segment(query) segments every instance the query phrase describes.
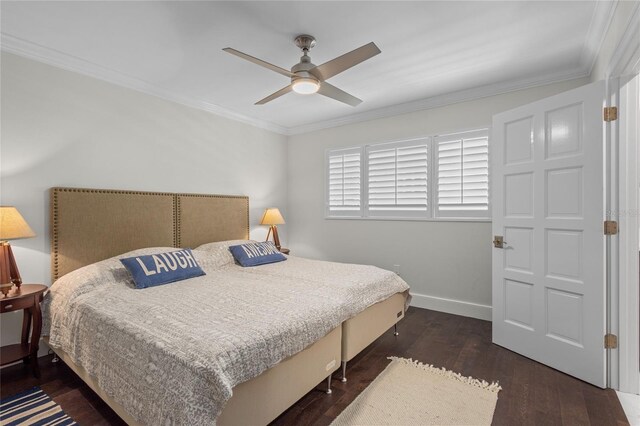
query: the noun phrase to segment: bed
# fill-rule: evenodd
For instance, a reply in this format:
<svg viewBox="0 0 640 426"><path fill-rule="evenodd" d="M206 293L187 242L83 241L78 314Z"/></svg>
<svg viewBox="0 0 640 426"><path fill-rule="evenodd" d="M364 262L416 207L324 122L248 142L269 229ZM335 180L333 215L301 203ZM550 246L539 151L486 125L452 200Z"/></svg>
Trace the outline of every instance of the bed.
<svg viewBox="0 0 640 426"><path fill-rule="evenodd" d="M51 193L52 270L54 280L88 265L108 263L113 256L145 247L204 247L201 253L216 251L229 255L223 246L207 247L207 243L231 240L246 240L249 236L248 197L60 188L52 188ZM249 379L232 383L232 394L221 411L216 411L218 424L267 424L324 379L330 383L332 373L338 369L341 361L348 361L403 316L407 295L399 291L355 312L342 312L345 321L321 321L322 327L312 326L319 334L310 341L298 341L299 348L289 348L289 356L277 358L287 351L278 354ZM96 367L77 353L69 353L53 338L52 349L103 399L129 424L142 424L143 411L137 410L126 397L114 395L114 388L97 378ZM290 257L282 266L271 268L273 286L278 284L278 277L287 276L293 280L302 280L310 261ZM225 265L226 270L208 274L220 279L219 285L241 279L251 284L253 271L241 271ZM102 293L102 298L116 298L126 290ZM287 323L284 319L274 327L281 328ZM184 423L184 417L174 419L176 424ZM121 299L113 305L126 306ZM255 277L257 283L269 278ZM206 334L208 329L202 328L197 332ZM112 315L114 322L119 320L118 315ZM317 298L326 297L318 291ZM365 275L371 271L361 270Z"/></svg>

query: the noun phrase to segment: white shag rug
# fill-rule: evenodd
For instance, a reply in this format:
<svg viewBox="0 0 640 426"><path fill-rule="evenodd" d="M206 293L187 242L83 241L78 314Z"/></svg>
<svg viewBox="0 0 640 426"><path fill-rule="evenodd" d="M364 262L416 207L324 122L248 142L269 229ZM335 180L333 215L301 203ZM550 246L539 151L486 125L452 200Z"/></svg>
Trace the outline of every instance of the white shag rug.
<svg viewBox="0 0 640 426"><path fill-rule="evenodd" d="M489 383L461 375L443 368L439 369L410 359L389 356L391 362L381 374L331 423L332 426L379 425L490 425L501 388L497 383Z"/></svg>

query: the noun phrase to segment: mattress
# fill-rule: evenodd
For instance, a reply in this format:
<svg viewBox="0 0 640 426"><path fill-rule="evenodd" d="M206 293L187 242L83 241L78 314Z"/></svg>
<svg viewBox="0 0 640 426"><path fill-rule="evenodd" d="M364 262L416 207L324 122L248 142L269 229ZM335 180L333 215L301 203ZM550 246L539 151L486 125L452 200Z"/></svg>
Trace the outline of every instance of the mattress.
<svg viewBox="0 0 640 426"><path fill-rule="evenodd" d="M44 305L45 331L51 346L62 350L77 364L93 376L102 390L121 405L134 419L147 424L212 424L231 395L233 387L257 376L286 358L299 352L366 308L395 294L409 289L405 282L391 272L370 266L313 261L290 256L287 261L253 268L241 268L234 263L225 244L204 245L193 253L207 275L166 285L140 290L135 289L119 258L172 250L172 248L157 248L138 250L85 267L66 275L54 283Z"/></svg>

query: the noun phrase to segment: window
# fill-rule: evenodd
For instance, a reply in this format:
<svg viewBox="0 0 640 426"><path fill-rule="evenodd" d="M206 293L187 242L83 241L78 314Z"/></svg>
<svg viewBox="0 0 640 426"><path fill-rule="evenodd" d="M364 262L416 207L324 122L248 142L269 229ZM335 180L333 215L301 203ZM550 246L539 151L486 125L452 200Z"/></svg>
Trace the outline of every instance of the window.
<svg viewBox="0 0 640 426"><path fill-rule="evenodd" d="M371 217L416 218L432 219L443 218L490 218L489 195L489 163L488 128L474 131L442 135L398 142L368 145L361 147L327 151L327 190L326 209L328 217L342 217L347 216L363 218Z"/></svg>
<svg viewBox="0 0 640 426"><path fill-rule="evenodd" d="M369 216L382 216L386 215L401 216L424 216L429 207L428 196L428 139L396 143L366 146L367 160L367 171L366 175L367 193L367 207Z"/></svg>
<svg viewBox="0 0 640 426"><path fill-rule="evenodd" d="M437 153L437 216L456 217L464 216L489 217L489 171L488 132L484 130L436 137L435 142Z"/></svg>
<svg viewBox="0 0 640 426"><path fill-rule="evenodd" d="M328 215L333 216L360 216L361 212L361 148L353 148L334 151L330 151L327 156L328 167L327 204Z"/></svg>

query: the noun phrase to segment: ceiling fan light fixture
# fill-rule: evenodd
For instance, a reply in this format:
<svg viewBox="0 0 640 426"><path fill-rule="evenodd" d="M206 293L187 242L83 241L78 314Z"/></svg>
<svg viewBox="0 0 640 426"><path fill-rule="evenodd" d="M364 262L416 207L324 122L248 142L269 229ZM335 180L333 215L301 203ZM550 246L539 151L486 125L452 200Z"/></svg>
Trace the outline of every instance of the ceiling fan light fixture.
<svg viewBox="0 0 640 426"><path fill-rule="evenodd" d="M292 83L292 88L296 93L303 94L312 94L318 92L320 86L320 82L314 79L306 77L301 77L296 79Z"/></svg>
<svg viewBox="0 0 640 426"><path fill-rule="evenodd" d="M351 68L373 57L381 52L374 42L369 43L317 66L310 61L309 50L315 46L316 42L315 38L307 34L297 36L294 41L297 47L301 49L303 53L299 63L295 64L290 70L280 67L229 47L222 49L226 52L290 78L291 83L285 87L258 101L254 105L263 105L291 92L307 95L316 93L354 107L363 101L330 84L326 80Z"/></svg>

